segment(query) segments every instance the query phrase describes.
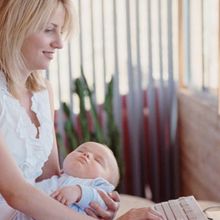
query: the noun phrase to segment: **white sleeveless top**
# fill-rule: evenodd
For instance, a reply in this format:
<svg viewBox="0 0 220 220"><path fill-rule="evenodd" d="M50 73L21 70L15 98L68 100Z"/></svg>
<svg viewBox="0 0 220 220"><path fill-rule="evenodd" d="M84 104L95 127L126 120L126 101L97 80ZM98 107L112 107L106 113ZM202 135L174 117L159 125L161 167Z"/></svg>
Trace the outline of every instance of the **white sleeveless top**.
<svg viewBox="0 0 220 220"><path fill-rule="evenodd" d="M53 122L51 114L48 91L46 90L41 91L33 93L32 99L32 104L31 109L36 115L38 119L40 124L39 131L39 138L36 138L38 132L36 127L32 122L24 107L20 104L18 100L11 95L8 90L4 74L0 71L0 131L3 135L5 143L6 142L8 149L14 158L18 166L21 170L25 179L33 184L36 178L42 174L42 168L44 164L47 160L52 148L53 142ZM0 199L1 201L1 194Z"/></svg>

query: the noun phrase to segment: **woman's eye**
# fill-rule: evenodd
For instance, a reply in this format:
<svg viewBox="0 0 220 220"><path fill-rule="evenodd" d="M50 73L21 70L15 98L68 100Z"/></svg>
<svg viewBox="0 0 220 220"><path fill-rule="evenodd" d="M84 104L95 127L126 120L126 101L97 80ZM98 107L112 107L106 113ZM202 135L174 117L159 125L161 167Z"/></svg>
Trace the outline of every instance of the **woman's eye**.
<svg viewBox="0 0 220 220"><path fill-rule="evenodd" d="M46 30L45 28L45 32L51 32L55 29L51 28L47 28Z"/></svg>

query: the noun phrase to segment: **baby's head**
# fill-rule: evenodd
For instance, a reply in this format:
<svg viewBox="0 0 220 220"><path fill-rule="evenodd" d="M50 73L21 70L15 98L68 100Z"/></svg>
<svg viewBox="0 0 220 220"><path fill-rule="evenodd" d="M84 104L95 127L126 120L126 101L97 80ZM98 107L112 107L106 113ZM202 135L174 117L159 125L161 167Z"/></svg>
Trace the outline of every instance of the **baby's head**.
<svg viewBox="0 0 220 220"><path fill-rule="evenodd" d="M105 145L94 142L87 142L82 144L69 154L67 156L64 160L63 165L63 169L66 174L76 177L89 179L93 179L98 177L102 177L108 181L116 187L119 181L119 169L115 158L111 150Z"/></svg>

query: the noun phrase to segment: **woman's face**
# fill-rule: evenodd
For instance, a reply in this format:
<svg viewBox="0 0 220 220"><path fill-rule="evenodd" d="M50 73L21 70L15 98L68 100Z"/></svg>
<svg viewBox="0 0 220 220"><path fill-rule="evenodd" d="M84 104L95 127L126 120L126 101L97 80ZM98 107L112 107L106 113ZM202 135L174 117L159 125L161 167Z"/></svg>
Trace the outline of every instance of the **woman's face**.
<svg viewBox="0 0 220 220"><path fill-rule="evenodd" d="M47 69L50 62L53 59L56 49L61 49L63 46L61 36L62 32L62 28L64 24L65 15L65 11L61 3L52 16L46 28L42 31L30 34L24 41L23 45L22 46L22 53L25 60L24 61L27 69L30 71L38 70Z"/></svg>

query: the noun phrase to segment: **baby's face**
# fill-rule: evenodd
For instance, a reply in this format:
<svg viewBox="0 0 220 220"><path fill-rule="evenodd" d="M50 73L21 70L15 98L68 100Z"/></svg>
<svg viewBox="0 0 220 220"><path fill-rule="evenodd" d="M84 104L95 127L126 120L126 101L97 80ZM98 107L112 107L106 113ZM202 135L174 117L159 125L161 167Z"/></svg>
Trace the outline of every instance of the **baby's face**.
<svg viewBox="0 0 220 220"><path fill-rule="evenodd" d="M93 179L99 177L105 178L107 180L111 182L110 180L115 173L115 169L117 169L117 165L114 157L111 151L106 147L100 144L93 142L86 142L78 147L78 148L69 154L67 156L64 160L63 167L64 173L65 173L72 176L82 178Z"/></svg>

